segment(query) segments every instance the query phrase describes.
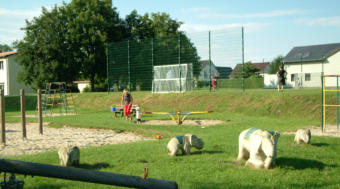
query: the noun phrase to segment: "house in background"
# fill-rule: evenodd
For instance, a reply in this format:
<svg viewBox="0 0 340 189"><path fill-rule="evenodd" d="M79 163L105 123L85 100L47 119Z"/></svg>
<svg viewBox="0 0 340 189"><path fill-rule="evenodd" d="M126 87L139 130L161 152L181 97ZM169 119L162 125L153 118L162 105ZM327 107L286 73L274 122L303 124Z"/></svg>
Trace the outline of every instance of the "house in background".
<svg viewBox="0 0 340 189"><path fill-rule="evenodd" d="M211 63L211 67L210 64L209 60L204 60L200 61L201 70L200 73L198 80L199 78L199 81L210 81L210 76L220 76L220 74L217 70L216 67L212 61ZM210 72L210 66L211 68L211 75Z"/></svg>
<svg viewBox="0 0 340 189"><path fill-rule="evenodd" d="M255 72L263 77L264 75L264 74L268 73L269 69L269 67L270 63L268 62L262 62L260 63L250 63L259 69L259 71ZM239 69L241 70L242 68L242 64L237 64L230 75L230 78L234 78L236 75Z"/></svg>
<svg viewBox="0 0 340 189"><path fill-rule="evenodd" d="M325 75L340 75L340 43L335 43L331 44L326 44L307 46L294 47L286 56L284 59L284 67L288 74L287 77L287 84L288 84L294 87L321 87L321 75L322 71ZM326 78L326 86L336 86L336 78L334 77L332 78Z"/></svg>
<svg viewBox="0 0 340 189"><path fill-rule="evenodd" d="M219 74L219 77L217 78L228 79L229 79L229 77L232 71L232 68L228 67L224 67L216 66L216 68Z"/></svg>
<svg viewBox="0 0 340 189"><path fill-rule="evenodd" d="M15 51L10 51L8 52L0 52L0 88L4 90L4 95L9 96L21 95L20 94L20 89L24 89L25 90L25 94L35 93L35 92L31 87L19 82L18 81L17 79L18 73L22 71L22 66L18 64L16 60L17 52Z"/></svg>

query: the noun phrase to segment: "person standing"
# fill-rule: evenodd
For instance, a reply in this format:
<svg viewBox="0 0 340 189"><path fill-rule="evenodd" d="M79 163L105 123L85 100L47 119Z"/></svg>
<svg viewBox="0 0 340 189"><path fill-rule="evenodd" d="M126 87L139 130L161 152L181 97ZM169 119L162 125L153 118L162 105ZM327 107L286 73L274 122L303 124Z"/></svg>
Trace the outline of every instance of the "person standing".
<svg viewBox="0 0 340 189"><path fill-rule="evenodd" d="M278 86L278 93L281 90L285 89L284 88L285 83L286 79L287 72L283 69L283 66L281 66L280 65L279 70L276 74L278 78L277 84Z"/></svg>
<svg viewBox="0 0 340 189"><path fill-rule="evenodd" d="M132 106L133 102L133 98L131 94L129 93L127 89L124 89L121 102L124 108L124 113L127 121L128 119L132 120L131 111Z"/></svg>

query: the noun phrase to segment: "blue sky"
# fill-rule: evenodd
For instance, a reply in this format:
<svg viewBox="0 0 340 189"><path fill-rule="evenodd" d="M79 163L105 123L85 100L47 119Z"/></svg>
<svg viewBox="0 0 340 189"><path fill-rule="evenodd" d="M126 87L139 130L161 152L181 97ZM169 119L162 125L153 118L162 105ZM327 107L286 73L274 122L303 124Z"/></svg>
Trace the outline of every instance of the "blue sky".
<svg viewBox="0 0 340 189"><path fill-rule="evenodd" d="M245 60L255 62L270 61L279 54L286 55L292 47L297 46L331 43L340 43L340 1L336 0L255 0L227 0L173 0L169 1L153 0L113 0L114 7L117 7L121 17L124 17L134 9L140 14L155 12L166 12L173 18L185 22L180 29L193 36L193 42L197 45L205 46L207 38L206 31L210 30L214 31L234 27L244 27L245 35ZM11 0L0 0L0 43L5 43L10 44L12 41L23 38L23 32L19 29L25 26L25 19L29 20L40 14L42 6L46 7L50 7L55 4L61 5L62 0L33 0L29 1ZM234 67L235 62L217 60L223 54L225 49L220 49L212 52L212 56L218 66L229 66ZM239 48L240 38L236 37L233 41L230 36L232 42L231 47L235 48ZM215 44L225 38L217 39ZM200 57L207 57L206 53ZM236 52L235 56L240 56Z"/></svg>

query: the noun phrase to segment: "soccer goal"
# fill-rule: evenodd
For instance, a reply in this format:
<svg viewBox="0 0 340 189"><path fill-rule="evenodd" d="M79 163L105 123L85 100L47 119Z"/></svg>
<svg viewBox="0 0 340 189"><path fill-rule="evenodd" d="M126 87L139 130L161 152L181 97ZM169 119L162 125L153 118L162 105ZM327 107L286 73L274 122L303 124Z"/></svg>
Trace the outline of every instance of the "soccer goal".
<svg viewBox="0 0 340 189"><path fill-rule="evenodd" d="M194 87L194 83L193 72L192 64L182 64L178 65L177 64L173 65L169 65L155 66L153 68L153 73L152 92L155 93L178 93L188 91L192 91Z"/></svg>

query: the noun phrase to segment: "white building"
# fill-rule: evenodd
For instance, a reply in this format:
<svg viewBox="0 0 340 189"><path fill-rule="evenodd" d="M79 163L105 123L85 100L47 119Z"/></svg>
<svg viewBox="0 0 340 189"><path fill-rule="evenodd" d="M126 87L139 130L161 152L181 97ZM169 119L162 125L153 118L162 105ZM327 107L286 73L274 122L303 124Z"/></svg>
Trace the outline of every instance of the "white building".
<svg viewBox="0 0 340 189"><path fill-rule="evenodd" d="M17 62L16 59L17 52L15 51L11 51L7 52L1 52L0 55L0 88L4 90L4 95L8 96L10 95L11 96L20 95L20 89L24 89L25 90L25 94L35 93L35 92L31 87L27 86L23 83L18 82L17 77L22 68Z"/></svg>
<svg viewBox="0 0 340 189"><path fill-rule="evenodd" d="M211 65L209 60L204 60L200 61L200 68L201 66L200 74L198 80L201 81L210 81L211 78L209 77L216 76L220 76L220 74L216 68L213 62L211 62Z"/></svg>
<svg viewBox="0 0 340 189"><path fill-rule="evenodd" d="M284 59L284 69L288 72L287 79L287 84L293 87L321 87L321 75L322 71L325 75L340 75L340 43L334 43L332 44L327 44L308 46L295 47L288 53ZM327 76L326 81L326 85L327 87L331 86L332 87L336 86L336 77L328 78Z"/></svg>

